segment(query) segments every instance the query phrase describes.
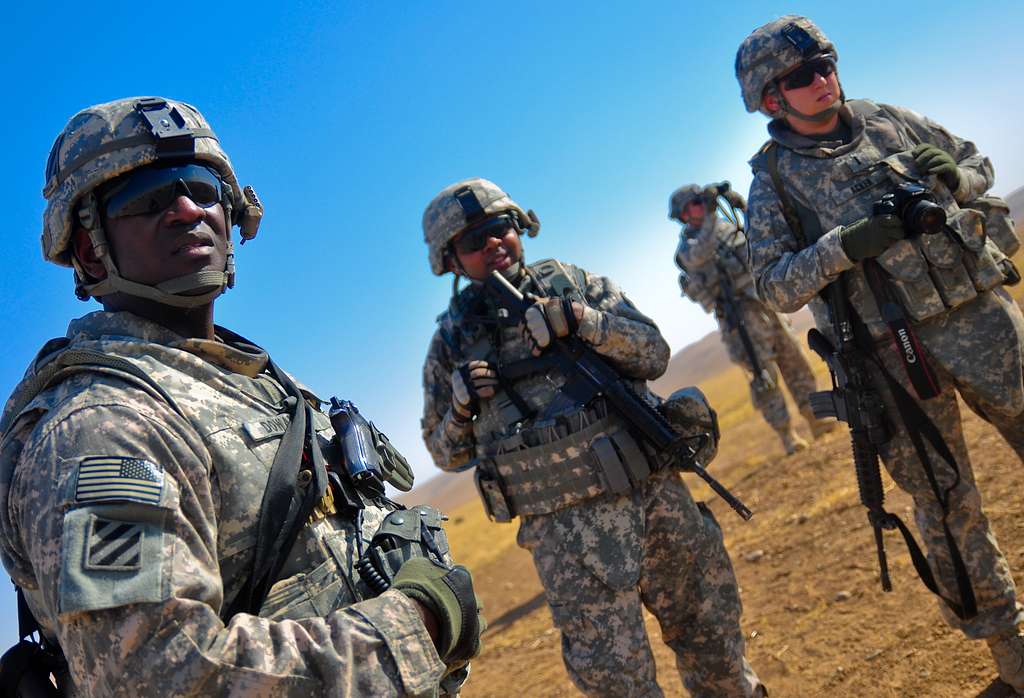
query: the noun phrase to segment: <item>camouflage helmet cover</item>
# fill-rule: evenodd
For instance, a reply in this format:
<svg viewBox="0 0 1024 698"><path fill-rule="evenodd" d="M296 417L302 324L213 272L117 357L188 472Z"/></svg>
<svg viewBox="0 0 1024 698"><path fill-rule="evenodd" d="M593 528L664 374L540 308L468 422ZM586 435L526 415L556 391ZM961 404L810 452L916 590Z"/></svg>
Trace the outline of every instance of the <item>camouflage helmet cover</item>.
<svg viewBox="0 0 1024 698"><path fill-rule="evenodd" d="M820 29L808 18L796 15L786 15L770 22L753 31L742 43L737 52L735 63L735 74L741 88L742 97L746 110L751 113L760 110L765 88L785 72L805 61L824 54L831 54L834 60L839 59L834 46Z"/></svg>
<svg viewBox="0 0 1024 698"><path fill-rule="evenodd" d="M696 198L700 197L702 193L702 188L695 184L687 184L675 190L670 197L668 217L671 219L680 220L684 209L689 202Z"/></svg>
<svg viewBox="0 0 1024 698"><path fill-rule="evenodd" d="M469 178L450 185L437 194L425 209L422 219L424 240L428 247L428 254L431 270L436 275L443 275L446 271L444 256L449 243L472 223L460 198L465 193L472 194L485 215L490 216L512 211L532 238L540 227L531 225L535 218L531 216L494 183L482 178Z"/></svg>
<svg viewBox="0 0 1024 698"><path fill-rule="evenodd" d="M69 243L76 221L76 215L81 198L99 186L129 171L166 159L183 157L212 166L231 189L233 207L238 212L245 203L230 161L204 117L196 108L183 102L153 97L137 97L118 100L85 108L71 118L53 145L47 164L43 194L47 201L43 217L42 249L45 259L64 266L71 266Z"/></svg>

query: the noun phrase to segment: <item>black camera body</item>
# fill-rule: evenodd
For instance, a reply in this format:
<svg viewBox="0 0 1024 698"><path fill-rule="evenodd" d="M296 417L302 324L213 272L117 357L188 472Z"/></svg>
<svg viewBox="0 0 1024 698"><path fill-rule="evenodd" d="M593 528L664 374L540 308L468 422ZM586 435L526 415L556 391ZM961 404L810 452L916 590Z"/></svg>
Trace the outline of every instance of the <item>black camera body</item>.
<svg viewBox="0 0 1024 698"><path fill-rule="evenodd" d="M946 225L946 214L944 209L936 203L933 194L926 188L914 183L905 182L898 185L895 190L882 196L873 206L873 215L894 215L902 221L908 238L924 234L929 235L942 232Z"/></svg>

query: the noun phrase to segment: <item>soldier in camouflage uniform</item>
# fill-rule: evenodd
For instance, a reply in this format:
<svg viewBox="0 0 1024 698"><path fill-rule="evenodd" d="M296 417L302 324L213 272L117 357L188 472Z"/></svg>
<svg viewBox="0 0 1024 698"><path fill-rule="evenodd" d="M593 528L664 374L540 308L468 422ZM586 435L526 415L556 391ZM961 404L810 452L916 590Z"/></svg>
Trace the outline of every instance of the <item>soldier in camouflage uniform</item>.
<svg viewBox="0 0 1024 698"><path fill-rule="evenodd" d="M671 197L669 217L684 224L674 261L680 269L680 284L685 294L715 316L730 359L744 368L750 379L751 401L778 435L787 454L807 449L807 442L794 431L779 380L780 372L815 439L835 427L815 418L809 407L809 394L816 389L813 373L786 317L765 308L756 297L752 280L747 267L746 238L741 227L718 213L719 185L704 187L692 184L677 189ZM723 186L722 194L734 211L745 209L746 203L738 192Z"/></svg>
<svg viewBox="0 0 1024 698"><path fill-rule="evenodd" d="M0 553L49 644L57 643L67 660L66 692L84 696L332 695L429 696L457 688L465 669L443 678L478 647L476 613L460 614L458 602L472 601L472 587L463 568L444 569L421 557L400 568L391 589L377 596L355 566L393 504L341 483L331 443L333 430L316 397L275 366L264 351L213 322L213 302L235 279L230 227L238 223L243 239L254 237L262 209L251 190L240 188L228 159L203 116L190 105L160 98L133 98L97 105L75 115L53 146L46 172L43 252L47 260L74 267L79 298L98 297L105 309L72 321L66 336L44 346L4 410L0 448ZM263 538L261 504L267 492L284 493L285 508L300 506L295 543L282 541L281 567L269 571L265 601L254 591L257 548ZM290 476L275 463L278 452L289 453ZM289 477L272 490L271 474Z"/></svg>
<svg viewBox="0 0 1024 698"><path fill-rule="evenodd" d="M983 513L962 431L956 394L988 421L1021 453L1024 392L1021 363L1024 328L1021 311L1000 286L1015 274L1004 258L1020 244L1009 232L1004 208L980 197L994 183L991 163L969 142L908 109L845 98L838 80L835 47L809 19L788 15L758 28L739 47L735 67L747 111L768 114L770 140L751 162L755 173L749 197L748 251L758 296L773 310L791 313L808 303L820 330L835 343L830 305L818 294L835 282L860 323L855 342L871 359L866 363L872 386L883 401L891 439L878 450L893 480L914 498L916 524L926 544L929 565L947 602L939 605L945 619L971 639L987 639L1002 679L1024 693L1024 642L1016 630L1022 616L1008 564ZM910 234L908 223L874 204L904 182L921 185L946 214L947 224L938 234ZM954 573L953 546L947 544L946 529L960 552L976 599L977 614L953 611L965 597ZM915 447L929 420L943 437L953 458L942 456L932 440ZM948 501L943 508L928 480L927 461ZM923 370L922 358L931 368L930 386L911 378ZM912 420L904 416L923 412L927 419Z"/></svg>
<svg viewBox="0 0 1024 698"><path fill-rule="evenodd" d="M561 633L564 663L575 685L588 696L661 696L642 615L645 606L659 619L664 641L674 650L683 683L695 696L763 696L763 688L744 657L738 590L719 526L707 508L695 502L674 467L657 468L656 457L630 435L624 424L600 399L579 405L561 389L567 378L543 360L553 338L575 333L617 368L638 393L652 399L645 382L664 372L670 350L653 322L637 310L612 280L551 259L527 265L523 260L521 233L537 234L539 222L490 181L470 178L445 188L429 203L422 220L432 270L437 276L449 272L471 283L455 294L432 339L425 362L423 436L438 468L452 472L473 466L487 513L500 522L520 516L518 543L532 553L554 621ZM523 292L537 297L521 325L502 320L498 305L481 283L496 270ZM700 392L690 387L673 396L692 429L714 433L713 414Z"/></svg>

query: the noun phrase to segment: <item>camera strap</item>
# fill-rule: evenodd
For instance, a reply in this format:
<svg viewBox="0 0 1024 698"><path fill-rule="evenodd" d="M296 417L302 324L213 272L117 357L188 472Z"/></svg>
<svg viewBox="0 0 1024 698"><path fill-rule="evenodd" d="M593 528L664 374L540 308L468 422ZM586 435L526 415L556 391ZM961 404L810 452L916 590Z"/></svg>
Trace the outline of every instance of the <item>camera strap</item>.
<svg viewBox="0 0 1024 698"><path fill-rule="evenodd" d="M894 296L882 269L876 260L869 258L862 261L862 266L866 280L877 306L881 317L888 327L896 350L907 375L919 399L924 400L932 399L941 393L935 373L931 367L924 349L913 330L903 307Z"/></svg>

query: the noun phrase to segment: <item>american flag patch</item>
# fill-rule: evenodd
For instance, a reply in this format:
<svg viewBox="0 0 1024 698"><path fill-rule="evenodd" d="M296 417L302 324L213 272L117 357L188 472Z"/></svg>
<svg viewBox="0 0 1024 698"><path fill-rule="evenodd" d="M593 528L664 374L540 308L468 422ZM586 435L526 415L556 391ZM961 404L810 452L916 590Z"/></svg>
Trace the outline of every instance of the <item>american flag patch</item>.
<svg viewBox="0 0 1024 698"><path fill-rule="evenodd" d="M86 458L80 463L76 488L76 502L90 502L112 500L122 501L127 500L155 504L159 504L163 490L164 474L161 466L142 459L126 457L110 457L103 456Z"/></svg>
<svg viewBox="0 0 1024 698"><path fill-rule="evenodd" d="M92 523L85 567L92 569L132 570L141 568L141 553L143 533L141 524L115 521L95 518Z"/></svg>

